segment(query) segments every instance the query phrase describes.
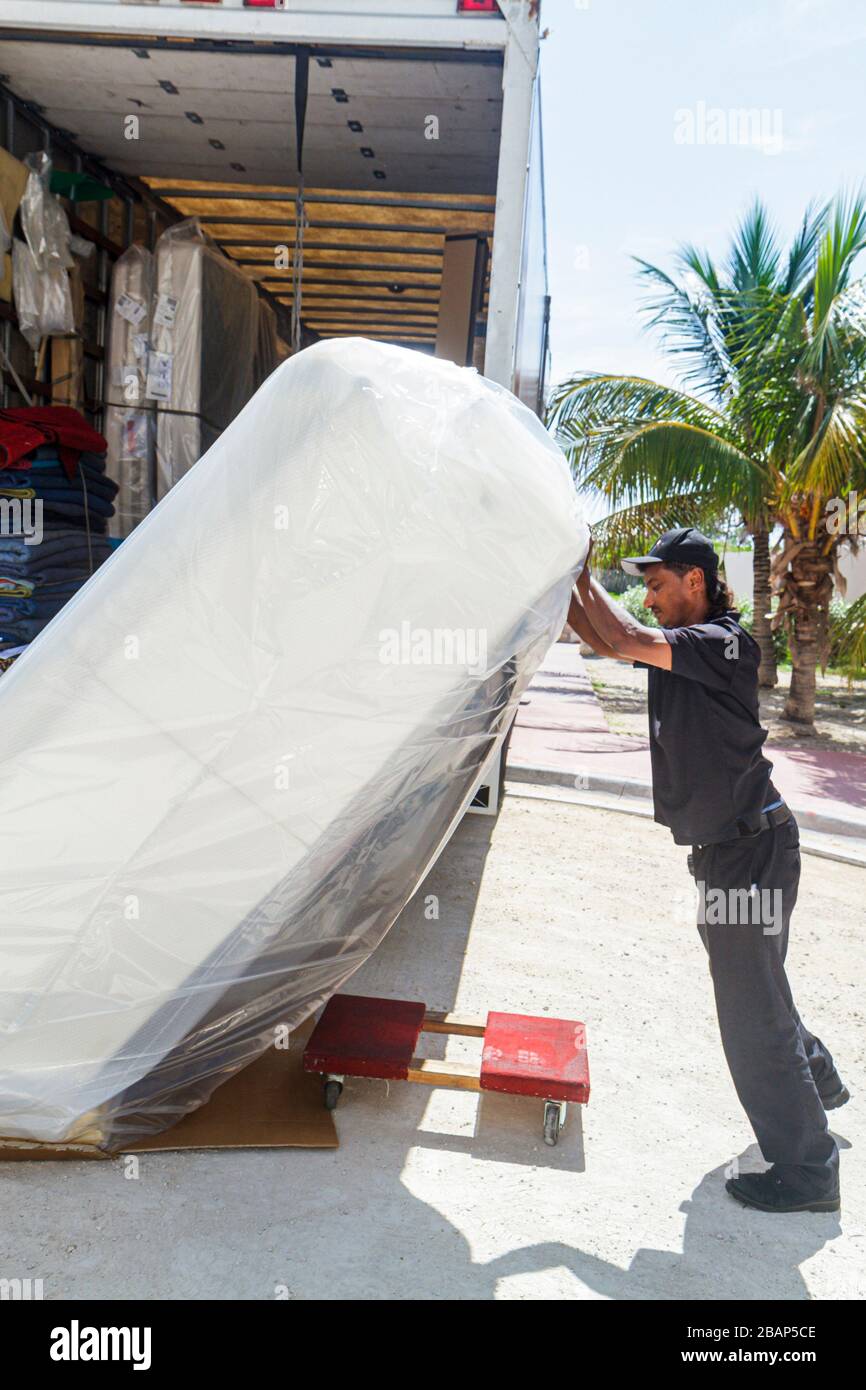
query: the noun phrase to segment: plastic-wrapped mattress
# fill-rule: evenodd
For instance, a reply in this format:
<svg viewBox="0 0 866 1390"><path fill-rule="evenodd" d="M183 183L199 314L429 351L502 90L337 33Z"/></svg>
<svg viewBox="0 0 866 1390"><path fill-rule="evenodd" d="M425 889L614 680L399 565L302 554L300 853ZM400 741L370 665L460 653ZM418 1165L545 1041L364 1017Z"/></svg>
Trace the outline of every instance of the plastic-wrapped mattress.
<svg viewBox="0 0 866 1390"><path fill-rule="evenodd" d="M112 274L109 314L109 329L106 359L105 414L105 434L108 444L107 470L119 487L114 516L110 523L111 534L125 538L147 514L155 502L155 403L146 399L147 370L154 269L153 255L141 245L132 245L116 261Z"/></svg>
<svg viewBox="0 0 866 1390"><path fill-rule="evenodd" d="M159 239L156 250L156 274L147 393L157 412L157 498L162 498L212 444L252 396L266 374L261 359L264 338L259 295L253 283L201 234L196 218L170 227Z"/></svg>
<svg viewBox="0 0 866 1390"><path fill-rule="evenodd" d="M0 1135L58 1141L90 1136L109 1149L171 1124L267 1047L277 1025L297 1026L365 961L423 878L506 730L520 695L562 626L572 581L584 560L588 541L565 460L534 416L508 393L468 370L403 349L351 339L314 346L283 363L215 444L6 674L0 685L0 845Z"/></svg>

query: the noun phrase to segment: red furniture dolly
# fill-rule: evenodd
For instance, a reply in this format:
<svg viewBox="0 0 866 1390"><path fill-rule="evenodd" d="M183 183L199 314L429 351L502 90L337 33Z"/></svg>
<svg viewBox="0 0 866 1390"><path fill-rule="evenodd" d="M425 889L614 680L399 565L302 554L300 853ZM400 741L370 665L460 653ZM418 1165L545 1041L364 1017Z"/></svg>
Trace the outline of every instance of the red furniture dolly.
<svg viewBox="0 0 866 1390"><path fill-rule="evenodd" d="M590 1091L588 1061L584 1024L570 1020L489 1012L486 1022L449 1013L428 1012L422 1003L343 994L331 997L308 1041L303 1058L304 1069L324 1076L324 1103L329 1110L336 1108L345 1076L398 1080L473 1091L492 1091L538 1097L544 1101L544 1142L554 1146L565 1123L568 1102L588 1103ZM485 1041L480 1069L465 1063L422 1058L414 1054L421 1032L481 1037Z"/></svg>

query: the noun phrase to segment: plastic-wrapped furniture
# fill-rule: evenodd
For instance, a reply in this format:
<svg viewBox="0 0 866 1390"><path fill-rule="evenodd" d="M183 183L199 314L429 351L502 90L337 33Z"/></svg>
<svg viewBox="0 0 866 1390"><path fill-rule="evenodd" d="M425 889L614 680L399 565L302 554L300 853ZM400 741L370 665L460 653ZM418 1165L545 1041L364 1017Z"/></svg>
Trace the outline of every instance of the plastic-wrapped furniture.
<svg viewBox="0 0 866 1390"><path fill-rule="evenodd" d="M105 433L108 444L108 472L119 485L115 515L111 523L111 534L126 537L151 509L156 499L155 448L156 423L155 403L146 399L147 372L150 342L154 271L154 256L144 247L134 243L119 257L113 268L109 309L109 327L105 380Z"/></svg>
<svg viewBox="0 0 866 1390"><path fill-rule="evenodd" d="M170 227L157 242L155 292L146 394L155 405L157 418L157 495L160 499L195 463L253 395L260 381L260 299L254 284L202 235L195 218Z"/></svg>
<svg viewBox="0 0 866 1390"><path fill-rule="evenodd" d="M333 993L372 952L435 860L508 726L522 692L562 626L572 583L589 543L566 462L537 419L507 392L469 370L400 348L349 338L315 345L284 362L203 458L140 525L0 682L0 834L11 851L0 862L0 1135L56 1142L90 1136L109 1149L171 1124L272 1043L275 1025L295 1027Z"/></svg>

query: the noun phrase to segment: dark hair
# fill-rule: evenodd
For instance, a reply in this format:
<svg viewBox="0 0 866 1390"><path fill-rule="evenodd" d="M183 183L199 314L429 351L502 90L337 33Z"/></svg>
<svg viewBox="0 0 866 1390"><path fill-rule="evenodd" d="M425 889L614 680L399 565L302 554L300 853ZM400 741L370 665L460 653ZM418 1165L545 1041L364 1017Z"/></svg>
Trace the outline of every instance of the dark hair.
<svg viewBox="0 0 866 1390"><path fill-rule="evenodd" d="M733 595L723 580L719 578L718 571L712 572L699 565L682 562L669 563L665 562L665 567L682 576L694 568L700 568L704 575L709 607L708 618L715 618L734 608L735 604Z"/></svg>

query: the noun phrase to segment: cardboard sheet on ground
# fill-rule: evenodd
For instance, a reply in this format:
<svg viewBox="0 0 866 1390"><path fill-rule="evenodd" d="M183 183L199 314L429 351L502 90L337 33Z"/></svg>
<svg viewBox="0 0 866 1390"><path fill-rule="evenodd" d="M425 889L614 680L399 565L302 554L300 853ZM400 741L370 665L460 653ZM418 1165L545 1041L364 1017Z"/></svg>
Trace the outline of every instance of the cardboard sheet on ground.
<svg viewBox="0 0 866 1390"><path fill-rule="evenodd" d="M211 1149L261 1148L337 1148L338 1139L332 1113L324 1108L321 1079L303 1070L303 1051L314 1023L310 1019L291 1036L289 1048L270 1047L258 1059L219 1086L207 1102L162 1133L134 1141L122 1152L132 1153ZM63 1145L0 1139L0 1161L108 1159L113 1155L93 1144Z"/></svg>
<svg viewBox="0 0 866 1390"><path fill-rule="evenodd" d="M538 420L508 392L468 370L404 349L349 338L311 347L282 364L203 457L88 582L0 681L0 1135L58 1143L87 1137L114 1151L173 1125L271 1044L274 1027L296 1028L365 961L425 876L505 736L522 693L560 629L589 542L566 462Z"/></svg>

